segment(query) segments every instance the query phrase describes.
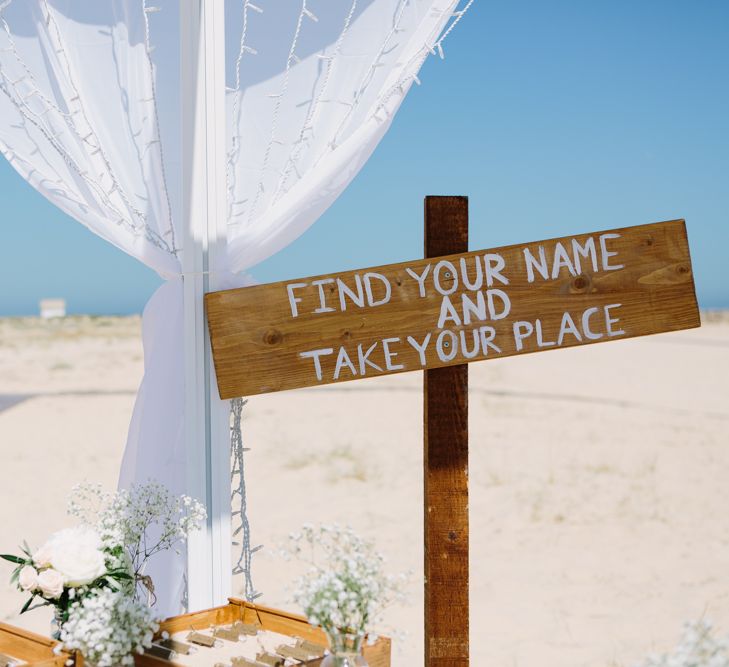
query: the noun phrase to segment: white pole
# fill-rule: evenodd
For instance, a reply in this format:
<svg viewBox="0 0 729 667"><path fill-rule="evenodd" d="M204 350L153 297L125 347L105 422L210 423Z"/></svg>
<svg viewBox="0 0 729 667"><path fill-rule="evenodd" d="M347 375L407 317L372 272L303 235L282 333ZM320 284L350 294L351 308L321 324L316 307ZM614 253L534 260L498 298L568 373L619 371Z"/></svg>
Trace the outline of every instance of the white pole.
<svg viewBox="0 0 729 667"><path fill-rule="evenodd" d="M182 260L184 276L185 393L186 399L185 444L188 494L204 501L208 512L208 521L205 530L193 534L188 544L188 607L192 611L223 603L230 592L232 580L231 569L229 404L219 400L215 382L203 305L203 294L218 287L221 275L216 271L223 267L226 238L226 192L224 3L220 0L180 0L180 29L183 189L183 221L185 230Z"/></svg>

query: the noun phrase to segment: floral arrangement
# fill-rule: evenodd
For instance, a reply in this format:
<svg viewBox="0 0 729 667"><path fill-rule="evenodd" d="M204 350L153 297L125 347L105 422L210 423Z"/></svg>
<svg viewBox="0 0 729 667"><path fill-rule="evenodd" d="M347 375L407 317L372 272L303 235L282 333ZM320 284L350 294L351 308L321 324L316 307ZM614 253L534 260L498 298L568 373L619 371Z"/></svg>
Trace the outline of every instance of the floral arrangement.
<svg viewBox="0 0 729 667"><path fill-rule="evenodd" d="M291 534L289 538L289 548L283 552L286 557L293 556L306 562L309 566L307 572L295 582L294 602L301 606L310 623L321 627L331 638L341 633L363 637L369 632L372 640L371 625L380 621L379 614L391 603L403 600L407 574L387 575L383 572L384 557L375 551L373 543L363 539L350 529L323 525L316 527L306 523L300 532Z"/></svg>
<svg viewBox="0 0 729 667"><path fill-rule="evenodd" d="M729 667L729 637L720 638L714 637L712 625L707 621L702 620L685 624L683 634L680 642L671 653L658 656L651 656L635 667Z"/></svg>
<svg viewBox="0 0 729 667"><path fill-rule="evenodd" d="M37 606L53 605L60 629L57 635L68 650L80 650L89 661L100 667L134 663L131 654L149 646L157 625L152 607L155 602L153 581L144 573L148 560L161 551L177 547L194 530L198 529L206 517L204 506L187 496L175 497L163 486L154 481L112 494L104 493L99 486L87 484L74 487L69 502L68 512L79 519L80 525L54 533L35 553L25 543L21 555L4 554L0 557L17 565L10 578L20 591L30 594L21 614Z"/></svg>
<svg viewBox="0 0 729 667"><path fill-rule="evenodd" d="M39 606L52 605L56 608L56 615L60 622L68 621L68 612L73 601L93 590L108 588L118 591L134 579L124 562L121 545L104 544L95 530L84 525L59 531L52 535L45 544L33 553L25 543L22 556L4 554L0 557L17 565L10 578L22 592L29 593L30 597L22 609L21 613L28 611L35 600L40 597Z"/></svg>

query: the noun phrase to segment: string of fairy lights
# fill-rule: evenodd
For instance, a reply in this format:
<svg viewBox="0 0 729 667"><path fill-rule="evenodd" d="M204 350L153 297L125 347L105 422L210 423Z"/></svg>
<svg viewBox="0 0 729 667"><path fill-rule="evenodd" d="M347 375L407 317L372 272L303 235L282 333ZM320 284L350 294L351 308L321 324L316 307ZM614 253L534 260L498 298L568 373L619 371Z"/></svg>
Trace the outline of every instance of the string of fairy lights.
<svg viewBox="0 0 729 667"><path fill-rule="evenodd" d="M243 101L240 71L242 62L247 58L259 55L260 45L250 43L249 11L263 14L266 10L265 0L257 0L258 4L242 0L242 29L235 69L235 86L227 90L232 96L231 138L227 167L229 225L248 227L279 202L307 173L312 172L327 155L338 148L351 130L353 120L366 104L372 104L371 87L377 84L377 72L386 64L386 58L409 34L404 25L408 9L414 10L418 0L400 0L393 14L392 25L377 49L363 76L333 96L329 94L332 74L346 56L341 52L359 3L354 0L345 14L342 26L331 50L314 54L326 63L313 85L314 92L310 100L286 100L292 69L301 61L296 49L308 22L316 23L320 20L311 8L311 0L301 0L278 90L267 95L274 100L269 120L268 137L255 178L250 178L238 192L238 161L240 157ZM395 95L404 96L410 84L421 82L416 73L429 54L445 57L443 43L475 1L467 0L461 9L454 10L453 0L446 0L431 10L438 18L447 15L452 19L444 30L436 29L401 69L396 82L380 93L365 118L384 122L395 110L387 105ZM326 103L342 105L346 109L325 147L315 156L307 155L306 149L312 146L317 115ZM281 112L288 105L309 106L296 137L285 143L278 131ZM277 181L272 185L271 155L275 147L285 145L288 149L284 166L272 175ZM300 163L306 154L309 166L306 170Z"/></svg>
<svg viewBox="0 0 729 667"><path fill-rule="evenodd" d="M232 457L231 476L232 485L231 504L232 508L231 515L233 521L237 524L232 532L233 544L240 547L237 561L234 566L232 571L234 575L243 575L245 600L252 601L262 594L255 589L252 578L252 554L262 548L262 544L251 548L251 537L250 526L247 514L247 503L244 461L244 453L249 450L243 446L241 421L243 408L246 402L243 398L231 399L231 453Z"/></svg>
<svg viewBox="0 0 729 667"><path fill-rule="evenodd" d="M100 208L104 218L124 228L134 237L144 235L148 242L166 253L175 254L172 218L168 206L167 228L161 231L151 224L146 213L133 203L132 198L121 185L108 154L89 119L69 62L62 32L47 1L42 0L40 6L46 27L45 35L49 41L59 66L55 69L60 84L70 92L64 99L69 110L63 110L40 86L32 69L21 55L5 14L14 0L5 0L0 6L0 19L6 44L2 52L12 54L12 60L21 73L16 79L8 69L10 63L4 58L0 58L0 90L18 111L20 124L30 145L32 154L41 156L54 175L40 173L37 166L32 167L38 174L22 171L30 180L44 189L43 180L53 184L56 195L60 194L81 211L87 210L90 202L80 197L44 156L49 146L81 180L93 195L93 203ZM151 65L146 79L152 91L148 100L138 100L156 106ZM155 145L161 150L159 134L152 131L155 136L144 146L145 151ZM5 156L11 161L19 159L18 152L4 147ZM46 146L39 143L38 133L45 140Z"/></svg>
<svg viewBox="0 0 729 667"><path fill-rule="evenodd" d="M297 139L293 142L291 151L283 168L280 173L280 178L272 199L272 203L276 204L280 198L286 191L285 185L293 170L299 180L302 175L297 167L297 162L302 151L306 144L307 135L313 132L316 115L325 98L331 80L331 76L337 56L339 55L357 6L357 0L353 0L344 21L343 27L336 41L332 55L320 54L320 58L326 63L321 85L318 86L318 91L310 106L306 117L302 125Z"/></svg>
<svg viewBox="0 0 729 667"><path fill-rule="evenodd" d="M264 191L264 179L273 146L281 141L277 135L278 124L281 106L283 99L287 93L292 65L300 60L295 52L301 32L303 22L305 18L317 23L318 19L307 7L307 0L302 0L301 9L296 23L296 27L286 61L282 86L279 93L274 93L275 102L270 124L270 139L263 155L258 182L253 202L248 212L248 223L252 220Z"/></svg>

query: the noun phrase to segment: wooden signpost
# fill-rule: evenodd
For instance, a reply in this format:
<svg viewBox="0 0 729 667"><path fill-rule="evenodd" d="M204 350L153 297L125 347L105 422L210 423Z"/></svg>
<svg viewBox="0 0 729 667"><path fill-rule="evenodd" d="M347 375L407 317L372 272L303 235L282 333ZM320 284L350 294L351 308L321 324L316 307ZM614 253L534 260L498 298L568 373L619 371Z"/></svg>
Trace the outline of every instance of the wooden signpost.
<svg viewBox="0 0 729 667"><path fill-rule="evenodd" d="M448 256L207 294L205 298L218 385L222 399L359 379L398 372L428 369L511 355L614 340L700 326L684 221L678 220Z"/></svg>
<svg viewBox="0 0 729 667"><path fill-rule="evenodd" d="M685 224L679 220L616 229L468 253L468 205L466 197L427 197L425 201L425 255L427 259L207 294L205 300L219 393L225 399L424 369L425 662L432 667L468 665L468 463L467 362L622 339L700 326Z"/></svg>

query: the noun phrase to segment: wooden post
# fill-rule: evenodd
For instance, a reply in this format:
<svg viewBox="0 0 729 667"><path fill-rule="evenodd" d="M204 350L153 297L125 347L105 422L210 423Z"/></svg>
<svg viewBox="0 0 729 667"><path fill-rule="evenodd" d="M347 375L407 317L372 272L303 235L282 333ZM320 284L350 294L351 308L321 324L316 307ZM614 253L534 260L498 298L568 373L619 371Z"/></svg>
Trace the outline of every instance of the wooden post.
<svg viewBox="0 0 729 667"><path fill-rule="evenodd" d="M469 540L468 517L468 366L463 364L424 371L424 479L425 667L462 667L469 664ZM468 252L468 197L428 196L425 200L425 258Z"/></svg>

